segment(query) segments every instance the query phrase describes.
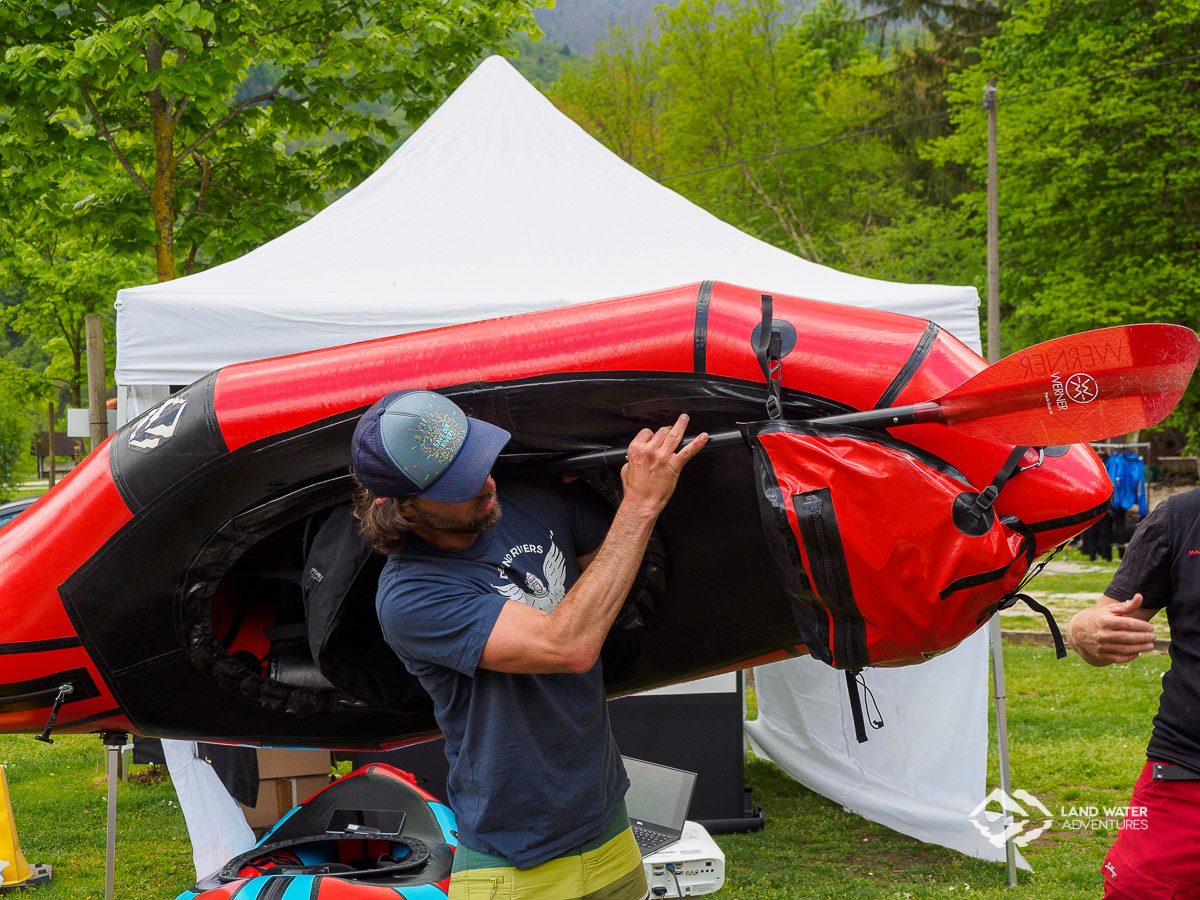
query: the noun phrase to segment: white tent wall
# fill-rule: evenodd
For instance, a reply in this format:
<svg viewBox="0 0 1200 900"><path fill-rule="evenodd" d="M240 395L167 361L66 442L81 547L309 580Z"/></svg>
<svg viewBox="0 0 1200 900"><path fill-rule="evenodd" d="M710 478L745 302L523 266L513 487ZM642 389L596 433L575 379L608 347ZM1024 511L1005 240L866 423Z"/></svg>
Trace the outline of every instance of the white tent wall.
<svg viewBox="0 0 1200 900"><path fill-rule="evenodd" d="M809 262L741 232L627 165L558 111L505 61L488 58L414 135L363 184L302 225L237 260L175 281L122 290L117 297L117 369L119 420L124 422L166 397L170 386L185 385L227 364L713 279L784 294L888 310L933 320L975 349L980 348L976 290L970 287L895 284L851 275ZM885 729L874 733L866 752L854 746L842 706L832 702L835 683L845 696L843 675L803 659L761 672L759 720L750 728L757 748L804 782L865 815L920 838L964 849L974 828L960 811L983 797L986 759L986 645L974 640L937 662L942 676L908 680L892 673L870 674L872 685L896 678ZM876 764L891 757L889 748L911 745L934 724L945 738L940 755L909 754L905 770ZM923 797L928 807L906 828L897 824L895 796ZM804 747L800 766L786 746ZM961 820L960 836L951 836L950 821Z"/></svg>
<svg viewBox="0 0 1200 900"><path fill-rule="evenodd" d="M847 810L928 843L936 843L974 857L1003 863L1004 845L996 846L972 822L971 814L985 796L988 721L987 672L988 635L981 629L952 651L913 668L865 670L864 677L873 699L863 714L874 713L876 703L884 727L868 731L868 742L859 745L855 738L844 674L810 658L785 661L754 669L758 717L744 724L752 748L758 756L772 761L806 787L841 804ZM1030 869L1018 852L1018 866Z"/></svg>

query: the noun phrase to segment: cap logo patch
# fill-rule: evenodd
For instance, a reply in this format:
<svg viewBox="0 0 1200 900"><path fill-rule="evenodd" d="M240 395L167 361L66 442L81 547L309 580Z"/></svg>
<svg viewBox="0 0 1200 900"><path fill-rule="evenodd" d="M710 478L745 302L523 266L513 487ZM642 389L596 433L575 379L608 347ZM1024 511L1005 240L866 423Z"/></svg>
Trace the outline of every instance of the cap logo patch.
<svg viewBox="0 0 1200 900"><path fill-rule="evenodd" d="M443 465L448 465L460 447L466 432L455 418L443 413L431 413L421 419L415 435L418 444L425 453Z"/></svg>

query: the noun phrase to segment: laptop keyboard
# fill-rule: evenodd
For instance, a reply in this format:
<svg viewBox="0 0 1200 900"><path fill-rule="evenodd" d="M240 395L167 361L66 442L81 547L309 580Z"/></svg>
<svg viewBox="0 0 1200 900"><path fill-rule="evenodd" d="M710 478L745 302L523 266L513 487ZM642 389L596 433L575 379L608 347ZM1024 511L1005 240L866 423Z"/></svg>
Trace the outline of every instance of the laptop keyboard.
<svg viewBox="0 0 1200 900"><path fill-rule="evenodd" d="M639 848L643 856L647 855L662 845L672 842L672 838L666 835L635 826L631 826L634 835Z"/></svg>

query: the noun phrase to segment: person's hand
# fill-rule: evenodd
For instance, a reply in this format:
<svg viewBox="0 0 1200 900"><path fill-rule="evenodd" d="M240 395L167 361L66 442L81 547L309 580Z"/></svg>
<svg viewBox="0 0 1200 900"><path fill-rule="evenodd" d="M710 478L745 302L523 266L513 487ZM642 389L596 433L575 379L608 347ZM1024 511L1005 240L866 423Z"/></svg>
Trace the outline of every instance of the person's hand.
<svg viewBox="0 0 1200 900"><path fill-rule="evenodd" d="M1154 626L1147 620L1156 610L1142 610L1143 595L1139 593L1128 601L1120 602L1106 596L1096 605L1077 613L1068 624L1067 632L1069 645L1090 665L1099 666L1130 662L1141 654L1154 648Z"/></svg>
<svg viewBox="0 0 1200 900"><path fill-rule="evenodd" d="M649 513L656 515L664 508L674 490L683 467L689 460L700 452L708 441L708 434L703 432L682 449L678 449L688 423L688 416L683 414L672 427L663 427L654 432L644 428L634 439L628 447L628 461L621 471L626 501L640 505Z"/></svg>

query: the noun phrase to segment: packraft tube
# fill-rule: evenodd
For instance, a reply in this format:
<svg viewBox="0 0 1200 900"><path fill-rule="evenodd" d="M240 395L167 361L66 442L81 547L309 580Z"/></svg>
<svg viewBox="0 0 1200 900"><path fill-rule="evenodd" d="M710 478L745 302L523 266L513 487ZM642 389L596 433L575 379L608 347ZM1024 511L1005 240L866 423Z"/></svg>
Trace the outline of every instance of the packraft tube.
<svg viewBox="0 0 1200 900"><path fill-rule="evenodd" d="M612 696L808 652L841 668L920 661L955 644L985 621L1032 559L1079 532L1107 509L1112 487L1096 455L1085 444L1035 453L923 423L876 433L894 444L890 477L830 468L832 484L793 483L825 449L768 433L767 386L754 345L764 317L759 291L707 283L224 367L179 392L119 430L38 503L0 533L0 731L42 731L54 710L61 731L109 730L264 745L382 749L436 734L430 700L382 642L372 603L381 560L358 543L349 512L349 443L357 421L372 401L398 387L433 389L514 435L497 466L497 478L537 478L564 456L626 444L643 427L659 427L687 411L693 431L727 431L745 424L748 443L699 454L688 466L660 522L635 587L604 649L606 687ZM776 295L772 328L780 333L782 423L937 398L985 367L977 354L929 321L873 310ZM906 559L953 557L972 561L961 577L984 579L983 587L953 597L915 596L916 582L878 573L884 594L829 590L830 557L805 541L792 496L848 484L860 493L833 499L844 551L858 546L888 516L878 544ZM912 548L902 521L931 513L927 485L976 497L1016 453L1019 463L983 517L1009 530L989 538L1001 557L958 555L953 542ZM594 487L617 503L620 483L615 467L585 472ZM884 633L913 603L924 604L920 625L895 640ZM918 481L901 456L945 472ZM871 563L852 560L832 568L852 579ZM839 656L835 642L857 634Z"/></svg>
<svg viewBox="0 0 1200 900"><path fill-rule="evenodd" d="M449 808L419 786L411 774L384 764L372 764L342 777L287 813L252 849L235 857L218 870L179 895L177 900L221 900L236 897L304 897L310 900L433 900L446 896L457 842L455 817Z"/></svg>

